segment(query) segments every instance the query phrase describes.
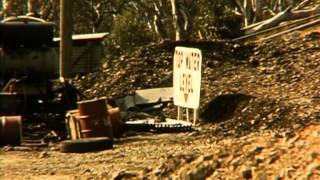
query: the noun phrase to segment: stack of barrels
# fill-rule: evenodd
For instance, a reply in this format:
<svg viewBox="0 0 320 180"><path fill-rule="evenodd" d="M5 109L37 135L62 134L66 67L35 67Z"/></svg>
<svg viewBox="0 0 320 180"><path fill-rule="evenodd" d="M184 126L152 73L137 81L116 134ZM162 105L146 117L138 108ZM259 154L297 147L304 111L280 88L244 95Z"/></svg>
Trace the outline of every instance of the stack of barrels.
<svg viewBox="0 0 320 180"><path fill-rule="evenodd" d="M121 119L120 112L118 108L107 108L106 102L106 98L100 98L98 99L88 100L84 101L80 101L76 104L78 104L78 109L74 110L68 111L66 119L71 139L76 139L96 137L109 137L111 140L115 137L120 137L123 129L123 125Z"/></svg>

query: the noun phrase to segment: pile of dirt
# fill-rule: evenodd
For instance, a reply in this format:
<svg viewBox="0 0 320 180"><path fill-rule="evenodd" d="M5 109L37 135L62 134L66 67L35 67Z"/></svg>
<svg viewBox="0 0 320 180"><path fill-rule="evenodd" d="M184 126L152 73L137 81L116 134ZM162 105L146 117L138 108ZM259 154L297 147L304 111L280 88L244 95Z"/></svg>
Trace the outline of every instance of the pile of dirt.
<svg viewBox="0 0 320 180"><path fill-rule="evenodd" d="M257 131L276 130L280 133L294 129L298 129L315 120L318 115L317 110L313 110L312 106L318 94L317 85L320 72L318 59L320 55L318 37L313 34L305 34L294 33L271 41L254 44L237 43L225 41L187 41L179 42L165 41L159 44L153 44L142 47L130 54L122 56L118 59L111 60L104 64L101 71L81 77L77 77L74 82L77 88L90 98L105 96L109 98L116 98L131 94L138 89L165 87L172 86L172 66L174 47L179 46L195 47L201 49L203 54L201 99L200 106L200 118L206 122L211 122L217 125L213 130L214 134L224 136L228 135L237 137ZM226 107L231 106L232 102L223 99L216 106L210 107L211 102L222 96L241 94L252 98L241 105L235 107L229 112L223 111ZM165 108L163 113L168 117L175 118L175 111L172 106L169 108ZM226 118L214 119L220 114L225 114ZM306 107L311 107L308 112L303 111Z"/></svg>
<svg viewBox="0 0 320 180"><path fill-rule="evenodd" d="M102 96L106 96L109 98L113 98L133 94L134 90L141 89L173 86L172 85L173 56L174 48L177 46L196 47L201 49L203 54L205 66L214 66L212 60L213 59L217 61L240 61L246 58L247 55L243 48L250 53L250 48L239 44L235 44L224 41L182 41L178 42L170 41L165 41L159 44L153 44L142 47L130 54L124 55L116 59L104 63L102 69L98 72L93 73L86 76L76 77L74 83L88 98L92 98Z"/></svg>

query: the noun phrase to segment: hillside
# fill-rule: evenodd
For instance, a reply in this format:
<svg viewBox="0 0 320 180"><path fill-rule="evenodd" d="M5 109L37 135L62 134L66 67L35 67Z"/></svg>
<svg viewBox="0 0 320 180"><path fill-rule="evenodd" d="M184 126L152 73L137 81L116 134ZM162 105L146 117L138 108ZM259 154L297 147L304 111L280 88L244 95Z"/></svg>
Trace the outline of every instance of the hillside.
<svg viewBox="0 0 320 180"><path fill-rule="evenodd" d="M204 56L202 69L203 73L201 96L200 121L193 132L172 134L158 134L144 133L133 136L128 136L116 141L114 149L95 153L79 154L62 154L54 148L48 149L21 151L17 149L4 147L1 152L0 161L0 175L7 179L14 177L27 178L42 177L47 179L84 178L95 179L99 178L112 179L162 179L169 176L175 179L249 179L320 179L320 157L318 151L319 147L320 127L319 123L320 113L320 95L318 89L320 73L319 61L320 55L320 33L296 32L267 42L251 43L244 44L223 41L171 42L164 42L160 44L154 44L139 48L135 52L110 61L104 64L101 71L85 76L76 78L73 83L89 98L104 96L115 98L131 94L137 89L151 88L172 86L172 58L174 47L178 45L197 47L201 49ZM167 117L174 118L176 114L173 105L169 104L163 112ZM25 168L20 168L23 163Z"/></svg>
<svg viewBox="0 0 320 180"><path fill-rule="evenodd" d="M201 48L203 55L201 99L200 117L206 122L217 123L224 127L216 132L231 130L227 134L234 136L239 136L262 129L274 129L282 131L291 130L295 127L307 124L316 119L317 113L312 107L317 101L319 94L317 86L319 71L319 64L317 60L320 55L317 51L320 47L318 34L301 34L297 32L268 42L263 42L256 44L243 44L220 41L174 42L165 42L142 47L133 53L111 61L105 64L101 72L97 72L78 79L74 82L80 90L90 98L104 96L111 98L119 97L133 93L136 89L152 88L172 86L172 63L174 47L180 45ZM168 117L175 118L174 107L168 107L165 112ZM305 106L311 106L306 113ZM210 108L218 108L217 112L211 110ZM234 115L226 117L230 113ZM308 117L307 121L304 116ZM270 119L265 121L264 118Z"/></svg>

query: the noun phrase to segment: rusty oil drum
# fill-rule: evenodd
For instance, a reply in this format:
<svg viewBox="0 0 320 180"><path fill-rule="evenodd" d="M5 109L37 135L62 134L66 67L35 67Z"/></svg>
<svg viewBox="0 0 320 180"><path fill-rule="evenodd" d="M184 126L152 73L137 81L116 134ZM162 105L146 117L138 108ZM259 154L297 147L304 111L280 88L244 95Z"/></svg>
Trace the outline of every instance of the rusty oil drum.
<svg viewBox="0 0 320 180"><path fill-rule="evenodd" d="M1 116L0 119L0 145L19 145L21 144L22 136L22 117L20 116Z"/></svg>
<svg viewBox="0 0 320 180"><path fill-rule="evenodd" d="M111 123L107 116L106 98L101 98L97 99L84 101L80 101L76 104L78 104L79 116L79 124L80 128L81 138L100 137L108 137L112 139L113 135Z"/></svg>

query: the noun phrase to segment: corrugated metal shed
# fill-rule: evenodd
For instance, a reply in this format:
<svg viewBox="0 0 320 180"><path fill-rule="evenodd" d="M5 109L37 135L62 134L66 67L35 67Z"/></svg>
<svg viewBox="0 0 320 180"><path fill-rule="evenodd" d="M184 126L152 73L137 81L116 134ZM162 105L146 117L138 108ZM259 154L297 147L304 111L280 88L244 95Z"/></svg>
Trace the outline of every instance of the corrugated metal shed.
<svg viewBox="0 0 320 180"><path fill-rule="evenodd" d="M104 39L108 34L109 33L97 33L93 34L84 34L74 35L72 36L73 44L73 50L72 65L73 69L72 70L73 74L76 74L80 73L80 74L92 72L96 71L99 67L101 63L101 59L103 58L103 49L102 42ZM56 49L59 54L59 46L60 38L56 37L58 38L54 38L54 42L57 48Z"/></svg>

